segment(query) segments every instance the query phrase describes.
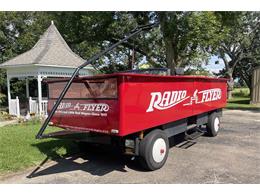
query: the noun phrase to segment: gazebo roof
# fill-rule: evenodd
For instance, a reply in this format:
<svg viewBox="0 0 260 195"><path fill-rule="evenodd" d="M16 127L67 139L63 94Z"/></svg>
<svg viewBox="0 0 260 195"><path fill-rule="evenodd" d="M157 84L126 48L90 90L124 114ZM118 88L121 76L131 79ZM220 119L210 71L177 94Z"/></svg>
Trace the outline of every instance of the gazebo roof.
<svg viewBox="0 0 260 195"><path fill-rule="evenodd" d="M0 67L9 66L32 65L41 65L56 66L75 67L80 65L85 62L81 57L74 53L67 44L59 32L53 22L45 32L34 46L33 48L28 51L13 58L1 64Z"/></svg>

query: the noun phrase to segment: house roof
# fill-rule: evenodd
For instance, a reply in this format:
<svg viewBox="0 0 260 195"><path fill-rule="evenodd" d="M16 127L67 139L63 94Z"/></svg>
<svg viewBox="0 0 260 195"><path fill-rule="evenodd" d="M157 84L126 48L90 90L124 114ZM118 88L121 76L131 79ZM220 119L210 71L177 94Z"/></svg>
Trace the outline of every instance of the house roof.
<svg viewBox="0 0 260 195"><path fill-rule="evenodd" d="M28 51L13 58L1 64L0 66L9 66L30 65L46 65L75 67L80 65L86 61L73 52L67 44L59 32L53 22L45 32L34 46L33 48Z"/></svg>

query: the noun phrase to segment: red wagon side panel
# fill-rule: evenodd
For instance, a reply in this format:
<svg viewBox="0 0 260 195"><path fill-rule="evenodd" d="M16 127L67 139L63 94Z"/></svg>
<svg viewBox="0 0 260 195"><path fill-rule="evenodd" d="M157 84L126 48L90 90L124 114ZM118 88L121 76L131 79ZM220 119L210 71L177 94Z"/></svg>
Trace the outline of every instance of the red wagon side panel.
<svg viewBox="0 0 260 195"><path fill-rule="evenodd" d="M194 82L194 87L195 91L196 89L198 90L197 95L198 99L196 103L194 100L193 105L194 115L213 110L225 107L226 105L227 93L227 86L226 81L210 80L204 80L196 79ZM213 97L215 91L217 98L211 97L211 93Z"/></svg>
<svg viewBox="0 0 260 195"><path fill-rule="evenodd" d="M77 131L91 131L119 136L123 136L171 122L192 116L213 110L225 107L226 103L226 92L227 90L226 79L219 79L202 77L186 76L161 76L121 73L120 74L102 75L77 78L57 110L51 121L53 125ZM49 100L48 107L49 112L55 101L63 86L60 82L65 82L67 79L59 80L49 82L49 90L54 98Z"/></svg>
<svg viewBox="0 0 260 195"><path fill-rule="evenodd" d="M117 100L63 100L60 105L51 121L54 125L63 128L77 131L89 131L101 133L110 134L112 129L119 129L119 106ZM51 99L48 104L48 110L50 111L55 101ZM66 104L69 105L66 108Z"/></svg>
<svg viewBox="0 0 260 195"><path fill-rule="evenodd" d="M226 80L216 79L209 79L197 77L174 76L170 77L147 76L127 75L123 77L119 90L120 96L120 136L126 135L143 130L181 119L212 110L224 107L226 103Z"/></svg>
<svg viewBox="0 0 260 195"><path fill-rule="evenodd" d="M78 131L89 131L101 133L110 134L112 129L119 130L119 109L117 84L117 77L108 77L83 77L75 79L72 84L65 97L60 104L51 120L54 126L56 126L71 130ZM63 79L60 79L55 81L49 81L49 94L48 111L50 111L54 104L57 98L61 92L65 85L67 80Z"/></svg>
<svg viewBox="0 0 260 195"><path fill-rule="evenodd" d="M153 79L145 78L127 78L126 76L125 80L120 89L120 107L120 111L121 115L120 119L120 135L125 135L145 129L153 127L172 121L181 119L186 117L192 114L192 109L188 107L181 108L183 107L177 103L174 109L167 109L163 110L153 109L153 111L147 111L149 107L152 98L151 93L155 92L173 91L171 90L179 91L183 91L183 87L192 89L190 78L185 81L180 86L178 81L165 81L159 82ZM191 95L190 92L192 90L188 90L188 94L186 95Z"/></svg>

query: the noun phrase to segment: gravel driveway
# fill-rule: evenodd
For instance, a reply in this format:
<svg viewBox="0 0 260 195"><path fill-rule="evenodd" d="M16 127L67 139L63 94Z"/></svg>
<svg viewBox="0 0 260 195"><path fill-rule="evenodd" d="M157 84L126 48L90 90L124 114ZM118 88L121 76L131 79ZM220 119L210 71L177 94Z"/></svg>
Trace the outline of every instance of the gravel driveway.
<svg viewBox="0 0 260 195"><path fill-rule="evenodd" d="M203 136L191 142L187 143L183 142L170 149L168 160L163 168L159 170L151 172L146 172L141 169L136 162L124 159L112 152L102 152L90 154L79 154L68 158L50 162L45 164L35 173L33 178L26 178L35 168L34 167L22 172L0 178L0 183L260 183L260 113L252 111L235 111L229 110L224 112L222 120L222 130L217 137L214 138ZM186 149L186 145L192 145Z"/></svg>

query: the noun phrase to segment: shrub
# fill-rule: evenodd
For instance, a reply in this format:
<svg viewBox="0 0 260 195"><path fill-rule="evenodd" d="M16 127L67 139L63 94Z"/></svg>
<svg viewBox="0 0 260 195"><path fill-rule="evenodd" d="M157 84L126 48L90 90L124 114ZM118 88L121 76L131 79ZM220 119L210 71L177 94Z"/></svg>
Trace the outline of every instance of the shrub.
<svg viewBox="0 0 260 195"><path fill-rule="evenodd" d="M8 114L8 113L4 111L0 111L0 121L3 120L11 120L12 118L12 116Z"/></svg>
<svg viewBox="0 0 260 195"><path fill-rule="evenodd" d="M233 96L238 97L249 97L249 93L250 93L248 88L235 88L233 92L232 91Z"/></svg>
<svg viewBox="0 0 260 195"><path fill-rule="evenodd" d="M6 95L1 93L0 94L0 105L3 105L5 103L6 99Z"/></svg>

